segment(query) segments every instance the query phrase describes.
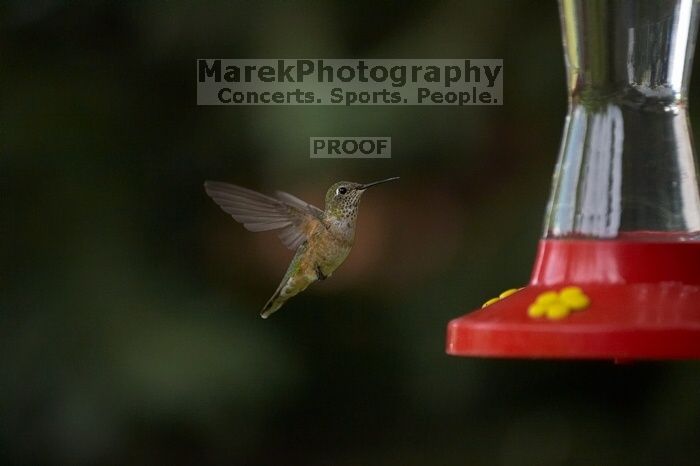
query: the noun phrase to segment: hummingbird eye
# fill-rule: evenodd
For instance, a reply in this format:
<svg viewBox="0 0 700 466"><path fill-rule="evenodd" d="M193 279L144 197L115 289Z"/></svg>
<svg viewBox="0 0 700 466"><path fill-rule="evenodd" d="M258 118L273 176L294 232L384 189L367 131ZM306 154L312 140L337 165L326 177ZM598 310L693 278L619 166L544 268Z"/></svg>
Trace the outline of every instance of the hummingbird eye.
<svg viewBox="0 0 700 466"><path fill-rule="evenodd" d="M337 191L337 193L343 195L347 193L347 188L343 187L339 187Z"/></svg>

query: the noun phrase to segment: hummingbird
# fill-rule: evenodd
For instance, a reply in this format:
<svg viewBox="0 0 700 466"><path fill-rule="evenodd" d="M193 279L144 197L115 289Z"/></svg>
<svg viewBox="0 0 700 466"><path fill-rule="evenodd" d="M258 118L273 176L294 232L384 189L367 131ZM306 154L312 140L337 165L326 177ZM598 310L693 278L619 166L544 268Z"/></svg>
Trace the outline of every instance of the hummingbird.
<svg viewBox="0 0 700 466"><path fill-rule="evenodd" d="M296 252L279 286L260 312L261 318L267 318L292 297L300 293L317 280L325 280L345 261L354 243L358 207L362 196L368 188L390 181L399 180L398 176L366 184L344 181L333 184L326 192L324 211L286 192L278 191L271 197L246 188L222 182L206 181L204 185L206 193L227 213L248 230L254 232L274 230L286 247Z"/></svg>

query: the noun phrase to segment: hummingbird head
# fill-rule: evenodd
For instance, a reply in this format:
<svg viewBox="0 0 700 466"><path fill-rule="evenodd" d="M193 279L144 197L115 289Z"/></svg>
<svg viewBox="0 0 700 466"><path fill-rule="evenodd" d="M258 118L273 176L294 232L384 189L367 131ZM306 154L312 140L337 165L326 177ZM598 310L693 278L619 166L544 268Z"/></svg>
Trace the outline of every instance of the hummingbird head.
<svg viewBox="0 0 700 466"><path fill-rule="evenodd" d="M394 177L366 184L346 181L341 181L334 184L327 190L325 201L325 210L327 214L333 217L354 219L357 215L357 211L362 194L369 188L382 183L399 179L399 177Z"/></svg>

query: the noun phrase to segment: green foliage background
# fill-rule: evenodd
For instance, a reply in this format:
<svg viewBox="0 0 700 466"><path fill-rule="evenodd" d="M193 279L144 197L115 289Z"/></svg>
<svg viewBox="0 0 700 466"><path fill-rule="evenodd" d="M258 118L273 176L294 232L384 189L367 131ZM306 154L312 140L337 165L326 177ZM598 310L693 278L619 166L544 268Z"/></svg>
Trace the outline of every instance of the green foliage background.
<svg viewBox="0 0 700 466"><path fill-rule="evenodd" d="M453 358L443 354L445 324L503 290L528 281L567 106L557 6L553 1L423 2L281 2L80 2L11 0L0 4L0 179L2 183L0 334L0 459L6 464L485 465L694 464L700 454L700 377L697 363L640 363L508 361ZM196 107L195 58L281 57L504 58L505 105L498 107ZM277 285L291 256L273 235L247 233L203 195L204 179L226 180L266 192L283 189L320 205L325 188L338 179L367 181L396 175L403 179L366 195L360 214L357 247L332 279L311 288L266 322L256 313ZM394 140L392 160L310 160L307 138L324 135L388 135Z"/></svg>

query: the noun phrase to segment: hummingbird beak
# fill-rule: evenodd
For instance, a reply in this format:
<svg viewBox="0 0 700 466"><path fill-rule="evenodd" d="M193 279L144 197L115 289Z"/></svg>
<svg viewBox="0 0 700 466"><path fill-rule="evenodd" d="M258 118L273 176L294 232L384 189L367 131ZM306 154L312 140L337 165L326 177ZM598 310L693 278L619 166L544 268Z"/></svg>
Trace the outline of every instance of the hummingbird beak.
<svg viewBox="0 0 700 466"><path fill-rule="evenodd" d="M393 177L391 178L390 178L361 185L358 189L361 190L365 190L370 187L387 182L393 181L399 179L399 177Z"/></svg>

